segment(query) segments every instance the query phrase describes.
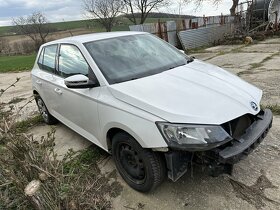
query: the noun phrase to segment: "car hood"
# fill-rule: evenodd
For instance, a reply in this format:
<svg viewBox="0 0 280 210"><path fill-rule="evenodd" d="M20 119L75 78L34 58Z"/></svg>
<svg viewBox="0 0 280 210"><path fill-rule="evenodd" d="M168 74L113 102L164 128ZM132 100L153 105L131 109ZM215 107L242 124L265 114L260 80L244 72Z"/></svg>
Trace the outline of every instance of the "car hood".
<svg viewBox="0 0 280 210"><path fill-rule="evenodd" d="M114 97L122 101L159 117L167 121L174 123L182 123L205 124L219 125L226 122L248 113L256 115L260 110L259 105L262 95L262 91L232 74L216 66L196 60L186 65L151 76L135 80L112 85L108 87ZM258 109L256 112L252 107L251 102L258 104Z"/></svg>

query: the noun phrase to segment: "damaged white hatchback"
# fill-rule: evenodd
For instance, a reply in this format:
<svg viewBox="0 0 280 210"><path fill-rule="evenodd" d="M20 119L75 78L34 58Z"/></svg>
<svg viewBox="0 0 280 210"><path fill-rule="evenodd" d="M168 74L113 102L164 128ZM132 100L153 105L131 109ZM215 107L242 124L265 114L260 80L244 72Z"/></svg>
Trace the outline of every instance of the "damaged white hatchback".
<svg viewBox="0 0 280 210"><path fill-rule="evenodd" d="M42 45L32 72L33 91L40 112L45 122L52 125L58 120L103 149L111 153L120 174L131 187L142 192L150 191L160 184L167 176L174 181L178 180L189 168L190 163L203 164L209 173L216 176L222 173L231 173L233 164L243 158L254 149L263 140L271 126L273 117L270 110L261 110L260 105L262 91L232 74L216 66L189 57L164 41L148 33L136 32L117 32L86 35L67 38Z"/></svg>

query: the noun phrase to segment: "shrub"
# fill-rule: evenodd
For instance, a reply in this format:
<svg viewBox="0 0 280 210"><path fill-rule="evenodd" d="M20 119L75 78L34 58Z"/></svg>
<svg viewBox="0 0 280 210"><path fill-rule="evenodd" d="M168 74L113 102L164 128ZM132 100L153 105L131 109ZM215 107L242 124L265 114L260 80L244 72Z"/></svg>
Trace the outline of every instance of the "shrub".
<svg viewBox="0 0 280 210"><path fill-rule="evenodd" d="M74 152L71 150L60 160L55 152L55 130L53 129L39 140L34 139L32 135L26 135L28 125L33 125L41 122L40 117L35 117L26 122L16 122L12 114L1 114L3 120L0 123L0 189L0 209L53 209L57 210L64 209L107 209L111 208L110 197L118 195L122 187L114 180L109 182L108 180L114 178L115 174L113 173L106 177L100 173L97 162L101 157L106 157L99 149L93 147L81 152ZM1 90L0 97L4 94L6 90L13 87L19 80L19 79L5 90ZM4 103L1 103L0 108L1 113L5 112Z"/></svg>

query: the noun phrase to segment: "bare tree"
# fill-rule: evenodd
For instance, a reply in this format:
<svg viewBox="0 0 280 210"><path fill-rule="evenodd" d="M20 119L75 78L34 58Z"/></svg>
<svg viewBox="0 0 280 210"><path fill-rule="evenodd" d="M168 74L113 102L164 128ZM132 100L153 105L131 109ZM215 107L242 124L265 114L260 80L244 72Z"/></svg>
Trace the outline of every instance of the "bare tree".
<svg viewBox="0 0 280 210"><path fill-rule="evenodd" d="M38 50L41 45L46 42L46 37L49 35L50 29L49 25L45 16L40 12L35 12L29 16L25 17L21 17L14 19L13 18L13 23L16 27L18 32L31 38L34 42L36 50Z"/></svg>
<svg viewBox="0 0 280 210"><path fill-rule="evenodd" d="M236 9L239 3L239 0L232 0L233 2L233 4L230 10L230 12L231 16L235 16L236 12Z"/></svg>
<svg viewBox="0 0 280 210"><path fill-rule="evenodd" d="M127 15L125 15L129 20L135 24L137 24L137 18L136 13L140 13L140 22L138 23L142 24L145 22L150 12L154 10L154 9L158 9L163 7L169 5L169 0L123 0L126 9L125 14Z"/></svg>
<svg viewBox="0 0 280 210"><path fill-rule="evenodd" d="M211 2L215 5L217 5L223 1L224 0L183 0L187 3L192 2L194 2L198 8L199 7L201 6L203 2ZM230 7L230 12L231 16L235 16L236 15L235 11L236 13L236 9L239 3L239 0L232 0L233 3L231 9Z"/></svg>
<svg viewBox="0 0 280 210"><path fill-rule="evenodd" d="M106 30L107 32L111 32L112 28L116 22L116 17L119 15L123 8L123 2L119 0L83 0L84 6L85 11L89 14L91 19L96 18L98 18L98 20L101 24Z"/></svg>

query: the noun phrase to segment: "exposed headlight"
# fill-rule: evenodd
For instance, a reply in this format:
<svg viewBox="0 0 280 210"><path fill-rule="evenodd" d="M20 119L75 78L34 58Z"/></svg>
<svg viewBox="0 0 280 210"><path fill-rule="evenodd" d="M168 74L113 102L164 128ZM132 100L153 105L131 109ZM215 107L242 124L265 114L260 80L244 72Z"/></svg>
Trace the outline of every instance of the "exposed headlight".
<svg viewBox="0 0 280 210"><path fill-rule="evenodd" d="M195 125L177 124L166 123L158 122L157 125L160 131L167 142L169 146L173 146L178 148L201 149L207 149L221 145L231 140L233 140L226 131L220 126Z"/></svg>

